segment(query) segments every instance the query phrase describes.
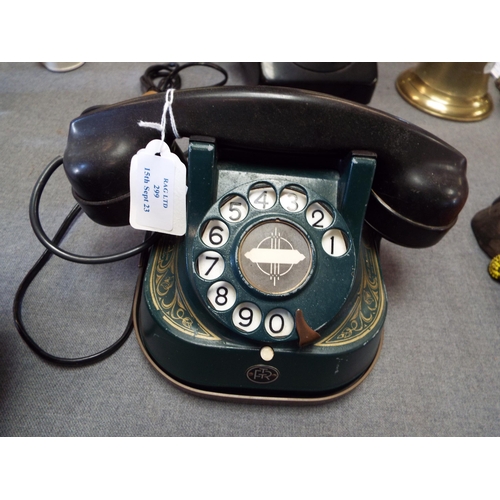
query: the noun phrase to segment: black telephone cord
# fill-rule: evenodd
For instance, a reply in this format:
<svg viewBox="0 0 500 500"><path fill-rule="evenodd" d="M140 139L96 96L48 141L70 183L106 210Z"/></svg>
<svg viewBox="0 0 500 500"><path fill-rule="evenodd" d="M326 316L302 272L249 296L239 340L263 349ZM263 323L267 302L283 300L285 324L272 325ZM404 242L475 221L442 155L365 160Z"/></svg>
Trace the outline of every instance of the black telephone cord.
<svg viewBox="0 0 500 500"><path fill-rule="evenodd" d="M220 66L214 63L204 62L192 62L181 65L175 62L171 62L166 64L159 64L148 67L140 79L143 93L150 92L165 92L169 89L180 89L182 83L179 73L188 67L201 66L211 68L221 73L224 77L221 81L211 86L221 86L225 85L228 79L228 74L226 70ZM154 82L159 78L158 84Z"/></svg>
<svg viewBox="0 0 500 500"><path fill-rule="evenodd" d="M66 260L73 262L84 264L102 264L114 262L128 258L138 254L149 248L159 237L159 233L154 233L141 244L123 252L104 256L84 256L71 253L59 247L57 242L50 240L43 229L41 224L39 211L40 199L46 184L55 170L61 166L63 162L62 157L56 157L53 161L49 163L41 175L34 187L30 201L29 208L30 221L35 234L42 244L49 250L56 255Z"/></svg>
<svg viewBox="0 0 500 500"><path fill-rule="evenodd" d="M39 216L39 203L43 189L51 175L62 163L62 158L58 157L47 166L35 186L30 202L30 219L35 233L46 248L43 254L29 271L19 286L14 298L13 313L15 325L21 337L34 352L47 361L60 365L73 367L89 365L100 361L108 357L118 350L129 337L133 329L133 312L131 311L127 325L121 336L113 344L98 352L87 356L72 358L59 357L49 353L39 346L27 331L22 318L22 305L25 294L31 283L53 255L57 255L69 261L87 264L97 264L114 262L128 258L141 253L140 268L144 265L151 245L157 240L160 235L154 232L151 236L147 232L145 240L142 244L125 252L102 257L89 257L72 254L63 250L58 246L76 218L83 212L79 205L74 206L63 222L51 241L41 227ZM143 274L139 272L138 282Z"/></svg>
<svg viewBox="0 0 500 500"><path fill-rule="evenodd" d="M60 365L74 367L89 365L101 361L116 352L124 343L130 335L133 329L133 316L131 312L127 325L121 336L111 345L104 349L96 353L86 356L74 358L69 358L59 357L49 353L39 346L27 331L22 318L22 305L25 294L30 285L38 274L49 260L54 254L47 249L27 274L21 283L16 293L13 305L13 312L15 325L21 337L26 343L37 355L50 362ZM57 232L53 240L54 244L58 244L62 239L75 219L82 213L81 207L76 204L68 215ZM141 261L141 266L148 251L144 251Z"/></svg>
<svg viewBox="0 0 500 500"><path fill-rule="evenodd" d="M22 319L22 303L26 292L32 282L51 257L55 255L69 261L82 264L101 264L110 263L129 258L141 253L141 267L143 266L149 249L159 238L160 234L154 233L146 237L143 243L135 247L120 253L103 256L84 256L71 253L61 248L59 244L75 219L81 214L82 208L77 204L68 215L51 241L41 226L39 210L40 201L45 186L52 175L63 163L62 157L56 157L44 170L34 187L30 201L29 210L30 221L34 232L38 239L47 248L42 255L22 281L16 293L13 306L14 321L17 329L22 338L34 352L49 362L65 366L83 366L98 362L111 355L118 350L129 337L133 329L133 309L130 315L127 325L123 333L117 341L100 352L79 358L65 358L52 355L40 347L28 333ZM170 88L179 89L181 85L181 79L179 73L186 68L194 66L205 66L216 70L223 74L224 78L213 86L224 86L228 79L228 74L224 68L213 63L187 63L180 66L177 62L167 64L150 66L141 78L143 91L164 92ZM158 84L153 83L157 78L161 78ZM140 271L138 283L143 275Z"/></svg>

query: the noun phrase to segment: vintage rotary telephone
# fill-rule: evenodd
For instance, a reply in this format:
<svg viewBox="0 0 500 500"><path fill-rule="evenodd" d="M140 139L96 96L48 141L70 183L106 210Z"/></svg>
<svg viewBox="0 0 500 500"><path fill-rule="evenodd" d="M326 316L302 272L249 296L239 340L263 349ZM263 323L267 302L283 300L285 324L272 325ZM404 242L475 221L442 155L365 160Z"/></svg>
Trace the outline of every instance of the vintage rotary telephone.
<svg viewBox="0 0 500 500"><path fill-rule="evenodd" d="M190 138L187 162L187 229L184 237L162 235L153 246L137 300L135 323L137 337L148 360L165 376L183 389L202 395L240 400L319 402L332 399L358 386L373 366L380 350L387 301L378 258L380 237L410 248L435 245L454 224L467 196L466 160L459 152L428 132L380 111L334 97L309 91L261 86L193 89L176 91L172 107L179 135ZM63 164L77 201L90 218L103 225L126 225L129 221L129 173L131 158L160 134L156 130L138 127L138 120L158 122L166 96L159 93L89 110L71 123ZM168 124L165 141L171 146L175 138Z"/></svg>

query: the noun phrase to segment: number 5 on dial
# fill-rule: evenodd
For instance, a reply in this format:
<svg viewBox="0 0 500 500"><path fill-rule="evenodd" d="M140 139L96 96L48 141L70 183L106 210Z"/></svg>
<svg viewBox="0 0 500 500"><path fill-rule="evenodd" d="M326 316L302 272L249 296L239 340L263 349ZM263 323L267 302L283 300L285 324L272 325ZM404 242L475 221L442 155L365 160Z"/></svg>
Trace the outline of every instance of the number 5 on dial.
<svg viewBox="0 0 500 500"><path fill-rule="evenodd" d="M221 206L220 211L223 218L229 222L238 222L242 220L247 216L248 212L248 204L242 197L238 196L234 196L229 199Z"/></svg>

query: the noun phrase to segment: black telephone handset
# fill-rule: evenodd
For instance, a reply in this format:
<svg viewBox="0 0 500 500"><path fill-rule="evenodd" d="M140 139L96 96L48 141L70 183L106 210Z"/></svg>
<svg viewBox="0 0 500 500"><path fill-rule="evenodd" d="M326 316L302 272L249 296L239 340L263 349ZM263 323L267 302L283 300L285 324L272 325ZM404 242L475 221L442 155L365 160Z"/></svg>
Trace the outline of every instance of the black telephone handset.
<svg viewBox="0 0 500 500"><path fill-rule="evenodd" d="M280 88L225 87L176 91L172 107L179 135L190 138L188 161L187 226L186 237L161 239L152 250L135 319L138 338L148 359L161 373L184 389L203 395L236 399L323 401L339 396L359 384L372 367L380 349L386 309L385 291L379 267L378 248L380 237L408 247L426 247L437 243L454 224L467 198L466 159L452 147L418 127L371 108L318 93ZM92 109L72 122L63 164L80 207L96 222L106 225L126 225L129 219L129 171L131 157L159 135L156 130L138 127L138 120L158 122L164 107L164 93ZM166 143L172 144L174 136L167 127Z"/></svg>

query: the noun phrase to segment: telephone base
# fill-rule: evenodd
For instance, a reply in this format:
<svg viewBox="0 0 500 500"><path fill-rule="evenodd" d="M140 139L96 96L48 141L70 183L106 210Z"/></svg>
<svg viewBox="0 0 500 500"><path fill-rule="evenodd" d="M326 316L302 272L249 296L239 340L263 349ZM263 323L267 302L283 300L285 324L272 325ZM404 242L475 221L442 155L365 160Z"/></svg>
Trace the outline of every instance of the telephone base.
<svg viewBox="0 0 500 500"><path fill-rule="evenodd" d="M359 273L356 288L340 314L331 322L319 330L320 339L303 348L288 342L276 342L265 345L240 338L210 323L196 305L177 263L178 255L183 253L183 247L160 242L153 251L144 277L142 290L137 290L134 311L134 321L138 341L147 359L162 375L182 390L201 396L232 401L300 403L318 403L330 401L351 391L363 381L373 368L380 354L387 301L379 265L377 240L365 234L359 260ZM271 353L271 359L264 355L264 349Z"/></svg>
<svg viewBox="0 0 500 500"><path fill-rule="evenodd" d="M320 396L303 397L295 396L269 396L219 392L203 389L188 385L173 377L166 372L152 359L143 343L137 327L136 316L134 316L134 322L136 335L140 348L147 359L156 370L171 383L179 389L189 394L214 400L242 403L307 405L327 403L343 396L347 394L359 386L367 377L371 372L377 362L382 349L383 341L383 329L380 334L380 340L375 357L365 372L356 379L346 386Z"/></svg>

